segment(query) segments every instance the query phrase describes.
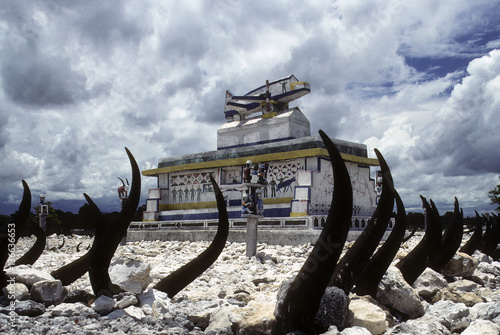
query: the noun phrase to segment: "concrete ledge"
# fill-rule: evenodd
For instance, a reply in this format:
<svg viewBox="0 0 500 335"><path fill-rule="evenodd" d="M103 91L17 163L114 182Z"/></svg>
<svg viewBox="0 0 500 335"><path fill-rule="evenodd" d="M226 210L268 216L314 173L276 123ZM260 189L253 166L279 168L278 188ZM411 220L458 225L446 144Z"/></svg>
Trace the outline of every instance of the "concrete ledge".
<svg viewBox="0 0 500 335"><path fill-rule="evenodd" d="M198 230L194 229L189 230L183 229L148 229L146 230L134 230L128 231L127 238L127 242L145 241L153 241L157 240L164 241L212 241L216 233L216 229L202 229ZM284 230L276 229L272 230L258 229L257 236L258 243L264 243L274 245L301 245L309 243L314 244L322 230L310 229ZM246 234L246 230L242 229L234 230L229 230L228 238L228 242L245 242ZM360 230L350 230L348 236L347 241L354 241L362 231ZM386 232L384 238L391 232Z"/></svg>

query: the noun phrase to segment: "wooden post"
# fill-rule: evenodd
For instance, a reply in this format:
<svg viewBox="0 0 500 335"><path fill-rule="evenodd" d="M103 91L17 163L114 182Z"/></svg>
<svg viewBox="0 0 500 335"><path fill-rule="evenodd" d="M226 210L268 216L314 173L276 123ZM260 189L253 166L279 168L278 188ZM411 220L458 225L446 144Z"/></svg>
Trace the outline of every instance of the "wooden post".
<svg viewBox="0 0 500 335"><path fill-rule="evenodd" d="M251 215L247 217L246 243L246 255L247 257L251 257L256 255L257 245L257 232L258 220L258 216Z"/></svg>

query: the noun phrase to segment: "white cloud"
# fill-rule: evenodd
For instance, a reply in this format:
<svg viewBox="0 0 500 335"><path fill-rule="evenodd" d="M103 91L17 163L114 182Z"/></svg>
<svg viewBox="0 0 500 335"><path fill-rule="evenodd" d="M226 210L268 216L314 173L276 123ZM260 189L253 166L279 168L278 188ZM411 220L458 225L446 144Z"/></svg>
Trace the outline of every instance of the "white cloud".
<svg viewBox="0 0 500 335"><path fill-rule="evenodd" d="M313 134L321 128L333 137L362 142L378 147L394 169L395 179L410 203L415 204L413 193L421 191L451 204L454 192L470 194L470 203L484 205L487 192L497 181L490 177L499 160L492 151L498 141L498 65L498 52L487 53L498 43L494 17L495 9L491 2L447 1L442 2L381 0L373 2L359 1L286 1L256 4L242 1L184 2L175 4L125 1L106 3L98 1L67 3L34 0L30 1L6 1L0 20L0 67L1 71L0 110L0 158L4 187L0 193L0 205L22 193L19 179L27 178L32 189L47 192L47 200L83 199L81 193L88 192L96 201L109 206L119 206L116 197L117 177L130 177L130 168L123 147L127 146L135 156L142 170L152 168L163 157L216 149L216 130L224 123L223 106L225 89L241 95L265 82L291 74L311 83L312 93L296 102L310 120ZM458 67L440 76L409 66L406 56L444 58L452 56L474 58L465 73ZM155 186L154 178L143 178L143 201L147 188Z"/></svg>

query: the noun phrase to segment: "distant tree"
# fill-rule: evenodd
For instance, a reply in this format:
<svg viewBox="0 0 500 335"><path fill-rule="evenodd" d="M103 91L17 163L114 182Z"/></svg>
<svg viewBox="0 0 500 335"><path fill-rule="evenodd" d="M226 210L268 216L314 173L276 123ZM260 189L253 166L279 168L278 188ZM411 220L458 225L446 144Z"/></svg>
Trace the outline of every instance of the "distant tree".
<svg viewBox="0 0 500 335"><path fill-rule="evenodd" d="M495 211L500 212L500 184L496 186L490 191L489 192L489 197L491 201L491 204L495 204L499 205L495 210ZM500 180L500 176L498 176L499 178Z"/></svg>
<svg viewBox="0 0 500 335"><path fill-rule="evenodd" d="M423 213L412 212L408 212L407 217L407 224L408 230L412 230L415 226L420 230L424 230L425 228L425 218Z"/></svg>
<svg viewBox="0 0 500 335"><path fill-rule="evenodd" d="M443 228L445 228L449 226L449 225L453 223L454 212L449 211L444 213L441 217L441 221Z"/></svg>

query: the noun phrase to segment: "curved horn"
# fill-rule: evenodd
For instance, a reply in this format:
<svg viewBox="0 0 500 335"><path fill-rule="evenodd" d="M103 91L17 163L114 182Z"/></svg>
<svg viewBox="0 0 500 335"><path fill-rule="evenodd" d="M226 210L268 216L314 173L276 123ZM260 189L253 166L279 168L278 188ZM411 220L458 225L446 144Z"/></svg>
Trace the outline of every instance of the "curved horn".
<svg viewBox="0 0 500 335"><path fill-rule="evenodd" d="M120 242L127 232L129 225L132 220L138 205L140 199L141 179L139 168L135 159L129 150L125 147L132 169L132 184L129 198L126 201L118 218L107 226L101 238L95 238L94 246L91 253L89 267L89 275L92 287L95 295L99 296L104 294L109 296L120 291L118 287L112 283L109 277L108 269L112 258Z"/></svg>
<svg viewBox="0 0 500 335"><path fill-rule="evenodd" d="M462 247L459 251L469 255L473 254L475 250L479 249L481 245L482 235L482 227L483 223L480 216L477 211L475 211L476 215L475 226L474 232L473 233L469 239Z"/></svg>
<svg viewBox="0 0 500 335"><path fill-rule="evenodd" d="M64 235L62 236L63 240L62 242L58 247L58 249L61 249L65 244L65 239Z"/></svg>
<svg viewBox="0 0 500 335"><path fill-rule="evenodd" d="M377 289L379 283L398 251L405 234L407 223L404 205L397 191L393 189L393 192L397 207L397 214L394 227L391 233L383 245L378 249L365 268L356 285L355 291L357 295L370 295L375 298Z"/></svg>
<svg viewBox="0 0 500 335"><path fill-rule="evenodd" d="M155 289L165 292L170 299L181 290L188 285L204 272L209 267L213 264L223 250L228 236L229 226L228 216L226 206L223 195L214 179L210 175L210 179L214 188L219 216L219 223L217 232L210 246L197 257L168 276L163 279L154 286Z"/></svg>
<svg viewBox="0 0 500 335"><path fill-rule="evenodd" d="M425 197L420 196L426 209L428 218L426 226L426 231L424 236L418 245L405 257L396 265L400 270L407 283L412 284L426 268L429 256L436 252L440 245L441 239L441 225L439 215L436 208L430 206Z"/></svg>
<svg viewBox="0 0 500 335"><path fill-rule="evenodd" d="M324 132L320 131L320 135L329 153L334 176L334 193L329 213L324 227L311 253L285 293L281 304L276 305L275 315L277 320L276 327L277 333L286 334L295 330L307 333L312 333L315 316L318 310L321 299L331 277L344 246L351 223L353 197L350 177L342 157L331 140Z"/></svg>
<svg viewBox="0 0 500 335"><path fill-rule="evenodd" d="M415 235L416 231L417 231L418 227L417 225L414 225L411 232L407 236L403 238L402 243L405 243L406 242Z"/></svg>
<svg viewBox="0 0 500 335"><path fill-rule="evenodd" d="M463 232L463 213L460 211L459 206L458 199L455 197L453 222L448 226L446 231L443 237L439 251L435 255L431 255L430 260L428 266L434 270L438 272L443 268L445 264L449 262L453 257L460 246L462 240Z"/></svg>
<svg viewBox="0 0 500 335"><path fill-rule="evenodd" d="M15 216L13 224L6 225L5 230L6 234L0 238L0 288L6 287L7 283L7 279L6 274L4 270L5 265L9 256L9 246L12 242L12 238L14 239L14 243L17 243L22 231L23 231L30 213L31 201L31 193L28 184L22 179L23 191L23 197L18 210Z"/></svg>
<svg viewBox="0 0 500 335"><path fill-rule="evenodd" d="M21 257L13 264L15 265L28 264L33 265L43 252L45 248L46 244L46 234L40 226L34 224L32 225L33 233L36 237L36 240L32 247Z"/></svg>
<svg viewBox="0 0 500 335"><path fill-rule="evenodd" d="M125 183L122 178L118 177L117 177L122 183L123 186L126 186Z"/></svg>
<svg viewBox="0 0 500 335"><path fill-rule="evenodd" d="M357 281L383 236L389 223L394 205L394 197L393 193L394 187L391 172L385 160L379 151L375 148L375 152L380 163L383 179L382 193L376 210L366 227L336 266L329 285L341 288L348 295L354 285Z"/></svg>
<svg viewBox="0 0 500 335"><path fill-rule="evenodd" d="M92 249L79 258L50 273L55 279L59 279L65 287L83 276L88 271L90 258ZM100 210L88 195L84 193L84 195L89 205L89 206L85 212L85 216L84 220L91 222L95 225L95 233L94 242L102 236L105 230L104 224ZM77 252L79 252L79 247L82 242L77 245Z"/></svg>

